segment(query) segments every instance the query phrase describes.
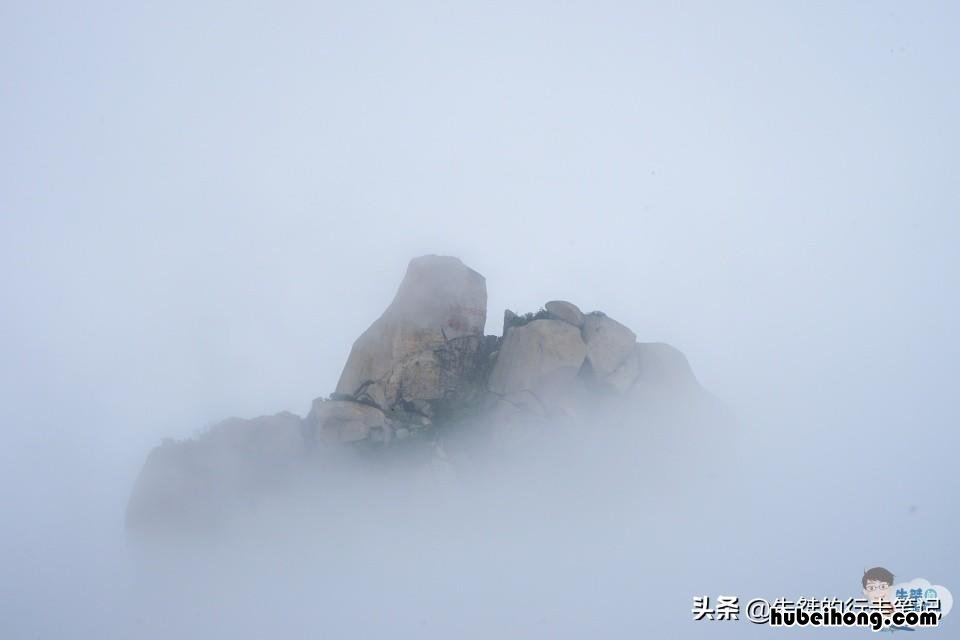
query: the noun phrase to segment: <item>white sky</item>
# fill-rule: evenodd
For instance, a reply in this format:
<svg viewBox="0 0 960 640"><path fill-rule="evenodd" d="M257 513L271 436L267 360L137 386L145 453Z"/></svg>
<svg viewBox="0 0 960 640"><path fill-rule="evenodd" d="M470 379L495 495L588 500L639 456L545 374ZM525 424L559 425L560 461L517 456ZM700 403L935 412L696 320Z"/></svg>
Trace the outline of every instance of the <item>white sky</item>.
<svg viewBox="0 0 960 640"><path fill-rule="evenodd" d="M824 535L825 541L867 547L841 570L855 575L888 548L890 561L960 589L960 566L955 552L958 438L960 189L958 185L960 9L953 3L388 3L59 3L4 3L0 8L0 274L0 395L6 444L0 451L5 526L0 613L19 633L36 628L39 603L68 603L94 571L81 560L88 542L107 555L120 540L123 503L144 455L163 435L184 436L222 417L307 410L312 399L332 391L352 341L388 304L409 258L424 253L455 254L488 278L488 333L499 333L504 307L527 312L556 297L604 311L633 328L642 341L668 341L686 352L702 382L740 412L751 455L771 486L796 490L810 473L857 497L892 485L890 511ZM888 540L859 540L855 531L894 522L912 501L933 519L922 525L929 544L903 547L906 523ZM44 562L78 567L71 594L31 581ZM91 537L68 535L85 521ZM813 524L798 522L797 541Z"/></svg>

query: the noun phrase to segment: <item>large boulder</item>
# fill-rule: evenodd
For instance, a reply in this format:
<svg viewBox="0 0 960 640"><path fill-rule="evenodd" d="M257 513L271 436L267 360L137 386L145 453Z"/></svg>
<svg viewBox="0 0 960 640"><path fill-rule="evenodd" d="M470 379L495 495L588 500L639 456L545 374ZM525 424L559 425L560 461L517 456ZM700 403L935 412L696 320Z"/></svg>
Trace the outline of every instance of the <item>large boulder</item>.
<svg viewBox="0 0 960 640"><path fill-rule="evenodd" d="M602 379L614 373L628 358L633 351L637 336L630 329L602 313L592 312L585 317L582 333L587 351L587 359L594 373L598 378Z"/></svg>
<svg viewBox="0 0 960 640"><path fill-rule="evenodd" d="M642 356L640 345L635 344L628 355L623 361L613 372L606 376L599 379L599 381L615 391L622 394L627 392L636 382L640 376Z"/></svg>
<svg viewBox="0 0 960 640"><path fill-rule="evenodd" d="M505 336L489 379L489 388L494 394L505 395L528 391L534 392L547 386L554 386L574 379L584 361L587 351L578 328L560 320L542 319L531 321L527 325L511 327Z"/></svg>
<svg viewBox="0 0 960 640"><path fill-rule="evenodd" d="M477 366L476 357L481 346L486 317L486 286L484 277L454 257L429 255L413 259L394 299L381 316L355 341L335 392L374 404L386 411L398 406L409 407L458 396L472 383Z"/></svg>
<svg viewBox="0 0 960 640"><path fill-rule="evenodd" d="M636 383L663 385L679 389L696 388L700 386L686 356L680 351L671 345L663 343L637 343L636 348L638 367L638 376L634 379Z"/></svg>
<svg viewBox="0 0 960 640"><path fill-rule="evenodd" d="M577 306L569 302L565 301L556 300L548 302L544 305L545 310L552 318L564 321L578 327L583 327L585 316Z"/></svg>

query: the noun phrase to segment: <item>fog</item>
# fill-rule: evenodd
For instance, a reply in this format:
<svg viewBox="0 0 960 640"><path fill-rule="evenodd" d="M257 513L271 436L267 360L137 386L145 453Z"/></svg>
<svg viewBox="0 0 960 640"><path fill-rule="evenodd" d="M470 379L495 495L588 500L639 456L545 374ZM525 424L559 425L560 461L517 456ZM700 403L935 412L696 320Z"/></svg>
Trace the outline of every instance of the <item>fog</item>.
<svg viewBox="0 0 960 640"><path fill-rule="evenodd" d="M0 461L0 638L268 637L729 637L772 633L748 622L691 622L693 595L751 597L858 597L864 568L883 565L905 581L918 576L960 591L957 493L960 245L958 8L946 3L731 4L497 3L171 4L150 7L119 3L4 3L0 8L0 403L4 425ZM147 571L124 535L125 504L148 451L166 437L185 438L226 417L307 411L313 398L332 392L352 342L388 305L410 258L427 253L454 254L488 279L487 334L500 334L502 310L530 311L557 297L607 312L648 341L668 342L685 352L700 381L738 417L719 483L705 478L702 459L646 457L620 496L603 479L617 447L592 441L584 499L567 505L563 491L522 489L504 504L490 502L500 482L524 483L515 471L438 498L432 489L393 498L387 482L358 479L323 512L292 495L244 524L253 538L174 550L180 567ZM324 535L287 530L315 518ZM863 633L820 629L823 638ZM956 633L952 615L939 633Z"/></svg>

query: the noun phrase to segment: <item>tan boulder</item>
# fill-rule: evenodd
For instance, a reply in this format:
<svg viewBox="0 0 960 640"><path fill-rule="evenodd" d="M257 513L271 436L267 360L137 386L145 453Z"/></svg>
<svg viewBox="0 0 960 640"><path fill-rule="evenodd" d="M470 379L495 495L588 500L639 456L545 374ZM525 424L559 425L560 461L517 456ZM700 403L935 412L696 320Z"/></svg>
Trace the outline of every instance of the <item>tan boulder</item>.
<svg viewBox="0 0 960 640"><path fill-rule="evenodd" d="M700 386L685 355L673 346L663 343L638 343L636 349L639 367L639 374L636 379L636 383L664 385L680 389L686 387L696 387Z"/></svg>
<svg viewBox="0 0 960 640"><path fill-rule="evenodd" d="M522 391L532 391L574 379L584 360L586 349L578 328L561 320L543 319L532 321L525 325L511 328L505 336L489 379L489 389L496 394L506 395Z"/></svg>
<svg viewBox="0 0 960 640"><path fill-rule="evenodd" d="M454 257L429 255L413 259L394 299L381 316L355 341L335 391L372 402L384 409L390 409L400 401L429 400L440 398L456 392L467 372L457 368L475 365L471 359L479 347L485 325L487 293L484 277Z"/></svg>
<svg viewBox="0 0 960 640"><path fill-rule="evenodd" d="M583 327L585 316L576 305L566 301L555 300L546 303L544 307L551 317L568 323L578 327Z"/></svg>
<svg viewBox="0 0 960 640"><path fill-rule="evenodd" d="M626 358L617 369L600 380L603 383L617 392L622 394L627 392L639 378L641 363L641 357L639 346L635 344L633 348Z"/></svg>
<svg viewBox="0 0 960 640"><path fill-rule="evenodd" d="M616 321L601 313L594 312L585 316L582 332L587 351L586 357L598 379L603 379L612 374L624 363L633 351L636 340L636 336L633 331Z"/></svg>

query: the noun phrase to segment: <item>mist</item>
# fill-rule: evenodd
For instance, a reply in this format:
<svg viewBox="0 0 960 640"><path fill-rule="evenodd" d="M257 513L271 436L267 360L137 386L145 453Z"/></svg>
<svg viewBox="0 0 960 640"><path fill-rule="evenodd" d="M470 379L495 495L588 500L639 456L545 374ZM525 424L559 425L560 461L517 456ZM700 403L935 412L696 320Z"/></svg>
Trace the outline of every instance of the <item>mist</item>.
<svg viewBox="0 0 960 640"><path fill-rule="evenodd" d="M958 9L946 3L834 3L829 6L581 3L467 4L173 4L154 7L104 3L7 3L0 8L0 199L0 384L5 430L0 455L4 525L0 531L0 636L5 638L300 637L728 637L771 633L747 622L692 622L692 597L858 597L863 569L876 565L960 590L957 409L960 194L957 187ZM170 559L141 556L124 534L124 510L144 458L164 438L188 438L225 418L308 411L312 400L333 390L352 343L390 301L409 258L428 253L455 255L487 278L487 334L500 334L502 310L531 311L558 297L612 315L646 341L670 342L687 356L700 382L737 416L722 455L681 455L639 455L633 467L619 459L617 437L559 448L579 461L580 493L525 481L561 477L564 458L512 464L475 482L402 490L390 474L370 479L345 462L338 491L313 510L314 495L286 494L237 526L237 537L169 546ZM824 638L856 633L821 629Z"/></svg>

